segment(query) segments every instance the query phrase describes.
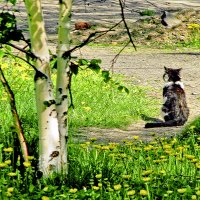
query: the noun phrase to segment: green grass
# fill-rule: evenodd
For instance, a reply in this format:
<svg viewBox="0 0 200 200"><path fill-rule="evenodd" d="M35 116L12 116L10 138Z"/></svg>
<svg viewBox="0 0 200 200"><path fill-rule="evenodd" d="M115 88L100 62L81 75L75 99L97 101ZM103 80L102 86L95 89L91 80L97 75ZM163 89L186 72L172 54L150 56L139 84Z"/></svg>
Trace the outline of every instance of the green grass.
<svg viewBox="0 0 200 200"><path fill-rule="evenodd" d="M72 89L73 97L74 99L75 109L70 111L70 125L73 127L93 126L100 127L124 127L136 120L141 119L141 115L148 115L155 116L157 113L152 105L155 104L155 100L148 98L146 94L147 89L137 86L129 85L123 82L123 77L118 75L114 77L115 81L127 86L126 87L130 90L128 95L125 91L119 91L114 83L105 83L102 78L100 74L87 70L82 72L73 78Z"/></svg>
<svg viewBox="0 0 200 200"><path fill-rule="evenodd" d="M68 149L69 155L69 174L65 177L59 176L55 174L48 179L36 179L35 175L36 173L32 158L30 159L29 163L23 163L26 167L23 174L18 168L20 164L17 160L17 170L13 168L12 156L14 152L10 149L5 148L0 144L0 199L23 199L27 198L31 199L64 199L70 199L86 200L92 199L96 200L111 199L119 200L130 199L147 199L151 200L156 199L180 199L184 200L191 199L198 199L200 195L200 138L193 133L185 140L179 140L175 138L170 139L162 138L157 138L152 142L147 144L133 138L132 140L121 145L117 143L111 143L107 145L100 145L93 142L88 142L81 144L69 144Z"/></svg>

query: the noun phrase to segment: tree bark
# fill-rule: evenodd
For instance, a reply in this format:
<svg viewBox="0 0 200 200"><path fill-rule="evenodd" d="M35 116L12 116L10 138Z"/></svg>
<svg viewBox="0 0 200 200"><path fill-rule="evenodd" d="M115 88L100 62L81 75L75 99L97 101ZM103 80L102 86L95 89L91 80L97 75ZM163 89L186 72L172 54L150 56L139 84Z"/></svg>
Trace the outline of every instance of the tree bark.
<svg viewBox="0 0 200 200"><path fill-rule="evenodd" d="M66 173L67 171L67 152L66 145L68 137L68 92L70 85L70 81L69 56L68 58L64 58L62 57L63 53L69 50L70 48L70 34L71 16L72 0L61 0L63 1L59 1L59 8L60 6L59 13L60 13L59 17L58 38L57 59L57 75L56 96L56 108L58 116L59 130L60 134L61 146L61 162L63 172Z"/></svg>
<svg viewBox="0 0 200 200"><path fill-rule="evenodd" d="M36 100L36 104L38 116L39 138L39 168L43 173L46 176L55 171L59 172L61 171L60 138L58 126L58 122L56 109L55 100L53 93L53 87L50 75L50 60L49 51L47 43L47 39L44 24L42 13L41 4L41 0L25 0L29 23L30 36L31 42L31 48L32 52L37 58L35 62L35 65L38 71L36 72L35 79Z"/></svg>

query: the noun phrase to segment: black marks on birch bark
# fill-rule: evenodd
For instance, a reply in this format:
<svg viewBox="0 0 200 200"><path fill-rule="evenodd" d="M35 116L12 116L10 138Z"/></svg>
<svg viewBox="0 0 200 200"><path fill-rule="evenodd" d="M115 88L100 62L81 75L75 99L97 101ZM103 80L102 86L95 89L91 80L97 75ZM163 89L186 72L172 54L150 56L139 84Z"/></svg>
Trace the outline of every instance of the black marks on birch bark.
<svg viewBox="0 0 200 200"><path fill-rule="evenodd" d="M50 156L50 158L49 162L55 158L59 156L59 151L53 151Z"/></svg>

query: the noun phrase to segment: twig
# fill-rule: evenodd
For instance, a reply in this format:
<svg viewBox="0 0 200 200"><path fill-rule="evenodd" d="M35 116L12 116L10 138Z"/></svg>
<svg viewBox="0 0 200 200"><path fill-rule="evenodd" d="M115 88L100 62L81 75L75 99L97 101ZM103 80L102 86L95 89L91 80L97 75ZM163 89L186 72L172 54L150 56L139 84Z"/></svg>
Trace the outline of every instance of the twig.
<svg viewBox="0 0 200 200"><path fill-rule="evenodd" d="M121 8L121 12L122 20L126 29L127 33L129 37L129 39L131 43L135 49L136 51L136 47L133 41L129 28L126 22L125 16L124 13L124 7L122 1L123 0L119 0L120 8Z"/></svg>
<svg viewBox="0 0 200 200"><path fill-rule="evenodd" d="M119 56L123 50L127 47L130 42L129 40L126 45L118 52L112 60L112 63L110 68L112 71L113 74L114 63L115 64Z"/></svg>
<svg viewBox="0 0 200 200"><path fill-rule="evenodd" d="M0 67L0 80L2 83L5 89L5 90L9 97L11 109L12 114L14 123L15 125L18 136L18 137L20 144L24 160L27 161L28 161L28 150L26 142L24 136L23 128L22 127L16 107L15 99L14 94L9 85L9 84L6 79L4 75L3 70L1 68L1 64Z"/></svg>
<svg viewBox="0 0 200 200"><path fill-rule="evenodd" d="M26 51L25 49L17 46L11 43L8 42L6 43L5 44L10 46L24 53L29 56L33 59L34 59L38 58L31 52Z"/></svg>
<svg viewBox="0 0 200 200"><path fill-rule="evenodd" d="M85 40L80 44L67 51L63 53L62 57L65 58L66 58L70 57L71 53L76 50L81 48L91 42L95 40L100 37L101 37L111 31L123 21L121 19L119 22L114 25L114 26L107 30L103 31L97 31L90 34L86 40ZM101 35L99 35L96 37L94 37L98 34L99 34ZM103 33L101 34L99 33ZM95 39L92 39L93 38Z"/></svg>

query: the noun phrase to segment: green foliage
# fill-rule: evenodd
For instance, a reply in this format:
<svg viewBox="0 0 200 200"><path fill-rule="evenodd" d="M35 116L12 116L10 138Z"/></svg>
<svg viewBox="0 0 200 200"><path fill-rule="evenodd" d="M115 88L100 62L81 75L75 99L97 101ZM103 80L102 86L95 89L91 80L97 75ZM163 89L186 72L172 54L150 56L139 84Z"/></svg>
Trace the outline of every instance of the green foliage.
<svg viewBox="0 0 200 200"><path fill-rule="evenodd" d="M16 19L15 15L8 12L1 12L0 15L0 31L1 29L0 36L0 44L5 44L10 41L12 40L14 41L18 41L23 38L22 32L21 30L17 30Z"/></svg>
<svg viewBox="0 0 200 200"><path fill-rule="evenodd" d="M54 174L48 179L36 178L37 171L34 165L35 158L31 156L28 162L21 163L25 168L24 174L19 170L20 164L20 160L15 161L16 168L13 167L13 156L14 152L12 148L5 148L3 144L0 144L0 199L40 199L48 200L53 199L69 200L74 199L82 200L93 199L97 200L108 199L122 200L141 199L147 199L151 200L156 199L198 199L200 196L200 141L200 137L191 136L184 140L179 140L175 138L168 139L164 138L157 138L149 143L140 142L140 138L134 137L128 141L123 143L123 145L118 143L100 144L91 137L91 141L80 144L69 144L68 148L69 152L69 173L65 178L61 175Z"/></svg>
<svg viewBox="0 0 200 200"><path fill-rule="evenodd" d="M142 16L154 16L155 15L155 11L153 10L146 9L146 10L141 11L138 13Z"/></svg>
<svg viewBox="0 0 200 200"><path fill-rule="evenodd" d="M81 127L89 126L108 127L122 127L126 126L135 120L141 119L142 115L154 116L158 113L154 106L151 105L155 103L154 99L147 98L146 93L147 89L141 87L125 84L122 76L118 75L114 76L111 78L107 71L101 71L100 73L96 73L88 69L89 70L81 70L78 75L73 77L71 86L74 102L75 109L69 111L69 117L70 127L76 128ZM109 76L111 80L107 82Z"/></svg>

